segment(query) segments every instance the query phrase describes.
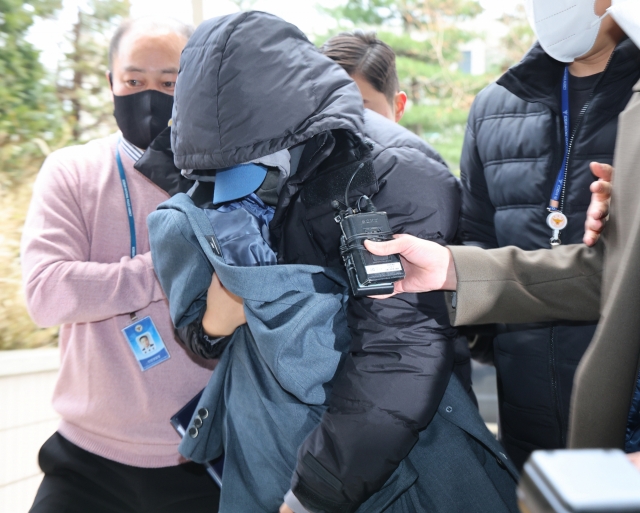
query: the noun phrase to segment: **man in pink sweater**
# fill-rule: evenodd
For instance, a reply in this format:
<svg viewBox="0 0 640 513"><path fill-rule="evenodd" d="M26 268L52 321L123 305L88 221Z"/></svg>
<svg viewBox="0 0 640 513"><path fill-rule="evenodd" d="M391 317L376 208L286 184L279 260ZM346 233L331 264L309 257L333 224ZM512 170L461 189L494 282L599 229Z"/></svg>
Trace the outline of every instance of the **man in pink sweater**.
<svg viewBox="0 0 640 513"><path fill-rule="evenodd" d="M39 326L60 326L61 369L52 404L62 418L58 431L43 446L38 460L45 475L31 511L35 513L63 512L172 512L216 512L220 492L202 467L183 461L177 450L179 439L168 419L208 383L213 366L191 355L175 340L168 305L153 268L148 242L146 217L169 196L132 167L170 119L180 55L192 31L178 21L143 19L122 24L110 46L110 73L117 123L122 133L54 152L44 163L36 182L22 241L23 278L29 312Z"/></svg>

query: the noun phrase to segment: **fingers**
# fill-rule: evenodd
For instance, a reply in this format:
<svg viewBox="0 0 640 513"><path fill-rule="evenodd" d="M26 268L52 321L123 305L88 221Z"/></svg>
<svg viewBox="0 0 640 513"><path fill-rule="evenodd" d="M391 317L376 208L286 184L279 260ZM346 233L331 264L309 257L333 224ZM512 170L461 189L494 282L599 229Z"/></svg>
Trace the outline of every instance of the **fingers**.
<svg viewBox="0 0 640 513"><path fill-rule="evenodd" d="M600 220L606 218L609 213L609 209L612 192L612 186L610 183L600 180L591 184L590 189L592 193L592 197L590 205L587 212L587 219Z"/></svg>
<svg viewBox="0 0 640 513"><path fill-rule="evenodd" d="M592 200L592 202L587 211L587 223L593 222L602 224L606 219L609 213L609 203ZM595 225L593 226L587 226L587 228L591 227L597 229Z"/></svg>
<svg viewBox="0 0 640 513"><path fill-rule="evenodd" d="M387 299L393 296L399 292L394 292L393 294L385 295L378 295L366 296L373 299L375 299L382 300Z"/></svg>
<svg viewBox="0 0 640 513"><path fill-rule="evenodd" d="M597 242L600 236L601 235L597 232L586 230L583 239L584 244L590 247L594 246Z"/></svg>
<svg viewBox="0 0 640 513"><path fill-rule="evenodd" d="M596 243L603 231L606 223L606 220L603 218L598 219L591 213L589 213L585 222L585 233L583 238L583 242L588 246L592 246ZM600 216L601 212L597 212L598 216Z"/></svg>
<svg viewBox="0 0 640 513"><path fill-rule="evenodd" d="M597 221L592 220L588 220L586 221L584 229L585 233L593 233L597 235L601 235L603 228L604 230L604 223L600 221L599 225Z"/></svg>
<svg viewBox="0 0 640 513"><path fill-rule="evenodd" d="M598 240L604 228L609 211L609 206L612 193L612 186L611 181L614 169L611 165L592 162L590 168L593 174L600 179L590 184L590 190L592 193L592 200L587 212L587 218L585 222L585 233L582 241L589 246L593 246Z"/></svg>
<svg viewBox="0 0 640 513"><path fill-rule="evenodd" d="M594 182L590 185L590 191L594 194L599 196L603 199L607 199L611 197L612 191L612 184L601 179Z"/></svg>
<svg viewBox="0 0 640 513"><path fill-rule="evenodd" d="M409 237L405 235L394 235L394 239L390 241L378 242L367 240L364 243L367 250L373 254L380 256L384 256L401 253L408 250L411 246L412 243Z"/></svg>
<svg viewBox="0 0 640 513"><path fill-rule="evenodd" d="M607 182L611 182L614 169L613 167L607 164L598 163L593 161L590 165L590 168L593 174L599 178Z"/></svg>
<svg viewBox="0 0 640 513"><path fill-rule="evenodd" d="M603 230L606 222L602 219L598 219L591 213L589 213L585 222L585 233L583 238L583 242L588 246L592 246L596 243L600 236ZM600 216L601 212L597 212L598 216Z"/></svg>
<svg viewBox="0 0 640 513"><path fill-rule="evenodd" d="M598 211L594 213L589 213L585 222L585 230L592 230L597 232L601 232L604 227L606 219L606 213L600 212L602 211Z"/></svg>

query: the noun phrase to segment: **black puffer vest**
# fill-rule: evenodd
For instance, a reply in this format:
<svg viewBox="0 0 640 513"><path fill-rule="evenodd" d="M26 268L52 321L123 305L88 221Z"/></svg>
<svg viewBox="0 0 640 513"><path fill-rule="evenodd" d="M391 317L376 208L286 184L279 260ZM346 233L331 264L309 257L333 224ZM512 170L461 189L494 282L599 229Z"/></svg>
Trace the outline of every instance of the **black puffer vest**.
<svg viewBox="0 0 640 513"><path fill-rule="evenodd" d="M464 243L489 248L513 245L528 250L550 247L551 230L546 226L547 208L564 153L563 125L560 110L560 88L565 64L552 59L536 44L519 64L479 94L470 113L461 164L463 198L460 231ZM570 397L575 370L595 331L594 324L565 322L554 324L500 325L494 340L494 362L497 370L502 442L514 460L521 466L533 450L565 447ZM564 211L570 223L560 236L564 244L581 243L587 209L590 202L589 184L595 179L589 169L590 161L612 163L617 132L617 118L631 97L633 85L640 79L640 51L627 38L618 45L594 90L582 115L573 122L574 138L569 156Z"/></svg>

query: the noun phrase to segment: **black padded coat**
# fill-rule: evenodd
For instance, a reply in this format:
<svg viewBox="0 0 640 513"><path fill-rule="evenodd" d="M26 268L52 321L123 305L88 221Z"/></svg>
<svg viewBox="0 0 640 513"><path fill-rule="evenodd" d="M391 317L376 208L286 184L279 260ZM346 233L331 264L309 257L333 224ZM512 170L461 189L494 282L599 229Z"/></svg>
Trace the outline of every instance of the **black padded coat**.
<svg viewBox="0 0 640 513"><path fill-rule="evenodd" d="M560 89L565 64L553 60L536 44L521 62L478 95L470 111L461 164L461 178L463 193L460 233L465 244L491 248L513 245L528 250L550 247L551 230L546 225L547 207L564 155L563 125L560 110ZM501 431L501 441L520 468L532 450L560 448L566 445L569 403L575 370L595 331L595 323L562 322L551 324L499 325L493 344L493 358L497 370ZM594 90L582 116L572 121L574 140L569 157L564 212L570 221L560 237L564 244L582 243L584 223L591 196L589 187L594 178L589 169L590 162L612 163L616 139L618 117L631 97L633 85L640 79L640 52L628 38L619 44Z"/></svg>
<svg viewBox="0 0 640 513"><path fill-rule="evenodd" d="M456 232L459 209L459 185L435 151L408 131L370 112L365 126L361 96L354 82L338 65L318 52L297 29L268 14L252 12L204 22L185 48L175 95L172 135L176 166L183 169L214 169L235 165L303 143L305 147L297 169L280 194L271 231L278 241L279 263L313 264L344 268L339 253L339 226L335 223L331 200L343 198L346 183L361 161L368 165L353 181L351 199L367 193L379 209L388 212L392 230L444 243L451 242ZM454 348L455 330L451 328L442 293L404 294L386 301L352 298L346 312L353 337L351 349L336 376L327 412L301 448L292 483L293 492L312 511L352 511L378 490L406 456L437 410L457 359Z"/></svg>

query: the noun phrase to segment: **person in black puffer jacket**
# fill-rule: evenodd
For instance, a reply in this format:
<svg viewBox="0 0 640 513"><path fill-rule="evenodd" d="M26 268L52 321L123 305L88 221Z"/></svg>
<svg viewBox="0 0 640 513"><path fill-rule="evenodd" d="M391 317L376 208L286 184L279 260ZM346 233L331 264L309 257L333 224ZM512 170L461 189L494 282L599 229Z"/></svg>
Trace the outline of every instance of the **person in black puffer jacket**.
<svg viewBox="0 0 640 513"><path fill-rule="evenodd" d="M280 265L318 265L345 274L340 249L340 230L333 204L347 192L350 204L367 194L379 209L388 213L391 230L446 244L455 236L459 210L459 185L438 154L418 137L374 112L364 111L357 87L340 67L317 51L298 29L273 16L255 11L205 21L199 28L182 56L171 135L175 163L179 169L218 170L245 163L287 148L291 156L291 174L279 191L275 213L269 228ZM351 297L343 310L352 340L331 382L320 423L308 426L310 432L298 449L297 465L293 451L250 455L292 465L286 472L263 470L264 466L252 466L279 484L268 488L269 507L248 509L242 511L275 511L275 503L283 500L291 471L287 503L295 512L354 512L366 502L388 497L392 504L367 505L369 511L493 511L517 511L514 488L517 472L483 423L457 376L460 361L453 344L457 332L450 326L443 294L407 294L384 301ZM247 502L254 500L252 491L264 492L265 476L253 483L246 472L234 485L221 489L229 511L241 511L227 494L239 488ZM188 347L203 342L198 319L185 337ZM440 404L451 384L459 391L460 405ZM227 480L235 461L230 454L225 469ZM272 438L287 437L286 430L273 429ZM231 430L226 439L248 432ZM413 450L423 451L412 462Z"/></svg>
<svg viewBox="0 0 640 513"><path fill-rule="evenodd" d="M552 232L546 222L550 200L565 154L565 142L561 104L561 93L565 64L553 59L536 43L521 62L478 95L470 112L461 163L463 202L459 232L463 244L491 248L513 245L528 250L550 247ZM498 378L501 441L514 461L521 467L533 450L565 448L571 391L576 368L595 332L595 324L565 322L552 324L500 325L494 328L493 358ZM564 192L560 208L568 219L568 226L559 234L562 244L581 243L586 212L591 197L589 187L594 178L590 170L591 161L612 163L619 115L630 99L633 87L640 77L640 52L609 17L603 22L596 42L589 57L577 59L569 67L570 137Z"/></svg>
<svg viewBox="0 0 640 513"><path fill-rule="evenodd" d="M419 152L447 168L445 161L431 146L404 128L389 130L389 125L381 121L375 113L385 117L391 121L399 122L404 113L407 96L400 88L396 67L396 55L392 48L378 38L374 32L366 33L358 31L351 33L342 33L329 39L320 48L320 52L339 64L357 84L364 101L365 111L365 134L383 148L402 149L408 153ZM207 335L203 326L204 310L195 321L177 330L176 334L193 353L205 358L218 358L230 337L211 337ZM466 337L458 336L453 343L455 357L454 371L476 405L477 401L471 385L471 370L469 350ZM432 164L421 155L416 155L412 162L424 166L426 172ZM458 207L452 202L450 206L453 211ZM218 285L214 284L213 293ZM448 180L453 184L452 176Z"/></svg>

